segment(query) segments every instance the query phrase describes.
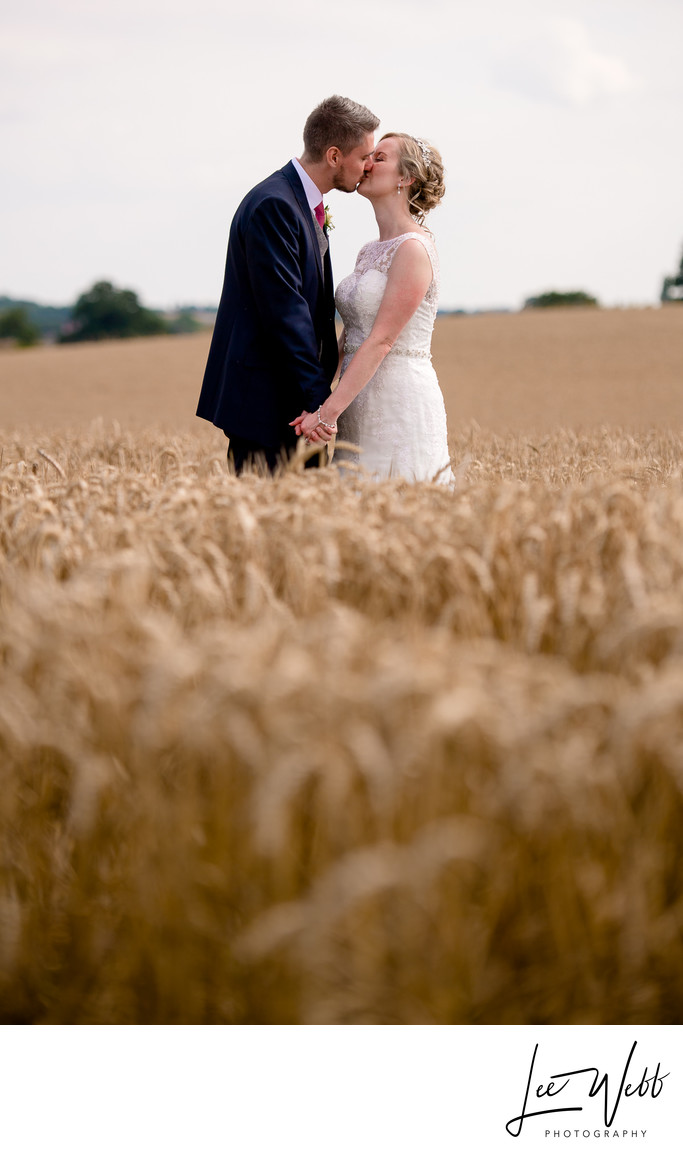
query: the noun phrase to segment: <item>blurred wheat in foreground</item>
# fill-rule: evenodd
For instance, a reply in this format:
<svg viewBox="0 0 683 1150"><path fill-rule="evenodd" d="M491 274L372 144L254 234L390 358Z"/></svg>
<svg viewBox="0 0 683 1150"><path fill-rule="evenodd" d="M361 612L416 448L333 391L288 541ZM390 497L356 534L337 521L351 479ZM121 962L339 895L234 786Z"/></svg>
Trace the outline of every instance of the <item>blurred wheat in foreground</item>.
<svg viewBox="0 0 683 1150"><path fill-rule="evenodd" d="M669 1023L683 1018L683 440L679 435L558 432L544 439L487 436L474 425L453 442L457 489L292 470L275 481L227 476L222 445L95 425L79 434L5 438L0 469L0 851L0 1018L7 1023Z"/></svg>

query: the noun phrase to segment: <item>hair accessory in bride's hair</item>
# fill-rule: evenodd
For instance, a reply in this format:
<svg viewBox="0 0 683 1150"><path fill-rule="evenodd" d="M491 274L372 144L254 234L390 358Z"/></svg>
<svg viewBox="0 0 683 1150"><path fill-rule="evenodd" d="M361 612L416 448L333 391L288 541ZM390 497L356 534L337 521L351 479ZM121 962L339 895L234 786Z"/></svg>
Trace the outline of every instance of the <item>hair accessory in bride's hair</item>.
<svg viewBox="0 0 683 1150"><path fill-rule="evenodd" d="M431 159L431 152L425 142L419 138L414 137L415 141L420 148L422 155L424 163L428 165Z"/></svg>

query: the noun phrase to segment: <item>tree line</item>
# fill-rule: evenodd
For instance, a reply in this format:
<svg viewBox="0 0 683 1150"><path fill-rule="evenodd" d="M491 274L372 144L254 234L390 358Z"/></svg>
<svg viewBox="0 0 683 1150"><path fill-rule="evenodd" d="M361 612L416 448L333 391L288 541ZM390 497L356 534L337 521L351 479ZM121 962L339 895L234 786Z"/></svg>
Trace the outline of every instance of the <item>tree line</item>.
<svg viewBox="0 0 683 1150"><path fill-rule="evenodd" d="M165 334L182 334L200 330L203 325L197 318L198 309L190 307L180 309L172 320L142 305L135 291L117 288L110 281L99 281L78 297L72 308L43 307L26 301L13 301L5 297L0 298L0 340L10 341L21 347L29 347L51 337L61 344ZM524 308L544 308L560 306L599 306L598 299L584 291L561 292L553 290L525 299ZM660 298L662 302L683 302L683 255L676 275L664 277Z"/></svg>
<svg viewBox="0 0 683 1150"><path fill-rule="evenodd" d="M136 292L129 289L119 289L108 281L99 281L78 297L72 308L45 308L26 302L0 299L0 339L10 340L22 347L32 346L49 337L60 343L70 343L165 334L182 334L200 330L203 325L196 318L197 308L182 308L172 320L142 305Z"/></svg>

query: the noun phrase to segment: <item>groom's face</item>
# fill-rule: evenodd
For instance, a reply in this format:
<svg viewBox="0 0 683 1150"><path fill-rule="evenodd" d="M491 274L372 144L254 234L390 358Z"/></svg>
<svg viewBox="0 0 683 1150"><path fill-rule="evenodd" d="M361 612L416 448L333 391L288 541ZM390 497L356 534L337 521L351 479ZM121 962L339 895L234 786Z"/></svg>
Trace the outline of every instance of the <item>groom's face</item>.
<svg viewBox="0 0 683 1150"><path fill-rule="evenodd" d="M353 192L366 171L372 166L372 155L374 148L374 133L369 133L361 144L348 153L342 156L333 178L333 187L338 190Z"/></svg>

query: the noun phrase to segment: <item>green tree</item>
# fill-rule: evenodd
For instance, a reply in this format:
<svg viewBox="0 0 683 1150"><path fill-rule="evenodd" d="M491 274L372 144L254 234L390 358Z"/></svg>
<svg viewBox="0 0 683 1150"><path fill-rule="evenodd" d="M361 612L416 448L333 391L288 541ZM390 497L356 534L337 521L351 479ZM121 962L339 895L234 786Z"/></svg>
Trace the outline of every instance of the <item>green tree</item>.
<svg viewBox="0 0 683 1150"><path fill-rule="evenodd" d="M71 314L71 308L64 306L55 306L40 304L30 300L14 299L7 296L0 296L0 315L16 308L21 308L25 313L30 324L38 330L40 339L49 341L57 338L62 327L69 321Z"/></svg>
<svg viewBox="0 0 683 1150"><path fill-rule="evenodd" d="M662 287L661 298L661 302L683 302L683 255L682 255L677 275L664 278Z"/></svg>
<svg viewBox="0 0 683 1150"><path fill-rule="evenodd" d="M60 342L73 342L152 335L166 333L169 327L160 316L141 305L135 292L129 289L117 289L109 281L100 281L78 298L72 313L71 330L60 336Z"/></svg>
<svg viewBox="0 0 683 1150"><path fill-rule="evenodd" d="M37 344L40 340L40 331L30 320L25 309L21 307L13 307L3 312L0 316L0 339L13 339L20 347L27 347Z"/></svg>
<svg viewBox="0 0 683 1150"><path fill-rule="evenodd" d="M181 308L175 317L171 319L168 324L169 329L172 334L190 334L202 330L202 326L195 316L193 308Z"/></svg>
<svg viewBox="0 0 683 1150"><path fill-rule="evenodd" d="M528 298L524 304L524 308L542 308L560 306L599 306L598 300L585 292L579 290L567 292L549 291L538 296Z"/></svg>

